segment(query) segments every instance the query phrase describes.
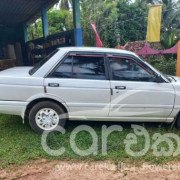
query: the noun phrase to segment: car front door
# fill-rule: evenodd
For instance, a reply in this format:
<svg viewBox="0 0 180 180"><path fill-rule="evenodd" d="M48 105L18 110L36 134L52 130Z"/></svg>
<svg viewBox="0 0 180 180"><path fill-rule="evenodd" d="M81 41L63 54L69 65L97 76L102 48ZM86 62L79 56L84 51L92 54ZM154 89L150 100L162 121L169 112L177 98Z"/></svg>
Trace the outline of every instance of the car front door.
<svg viewBox="0 0 180 180"><path fill-rule="evenodd" d="M107 70L106 70L104 54L88 53L76 52L72 52L67 55L49 75L45 79L45 83L46 89L48 94L54 95L60 98L64 102L65 102L68 107L70 112L68 112L71 119L76 119L97 118L101 117L108 116L110 105L110 83L107 77Z"/></svg>
<svg viewBox="0 0 180 180"><path fill-rule="evenodd" d="M141 61L134 57L128 57L113 55L108 56L109 61L111 81L111 87L112 91L110 112L109 116L114 117L118 117L129 120L146 121L165 121L167 117L171 114L173 108L174 102L174 89L171 83L164 82L158 83L153 71L145 64Z"/></svg>

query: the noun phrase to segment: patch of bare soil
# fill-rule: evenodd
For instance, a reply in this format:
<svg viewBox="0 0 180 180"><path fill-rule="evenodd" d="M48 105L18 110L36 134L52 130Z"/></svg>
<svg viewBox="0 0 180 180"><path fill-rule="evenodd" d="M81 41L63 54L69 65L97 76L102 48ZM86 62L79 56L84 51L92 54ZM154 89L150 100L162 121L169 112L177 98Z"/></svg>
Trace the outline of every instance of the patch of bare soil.
<svg viewBox="0 0 180 180"><path fill-rule="evenodd" d="M176 162L175 164L161 165L154 165L144 164L140 166L131 165L123 164L125 163L114 164L108 161L98 162L83 162L53 161L49 162L45 160L37 161L31 164L22 166L15 170L11 169L11 168L0 170L0 179L5 179L10 180L14 179L27 180L57 180L61 179L66 180L95 180L93 179L102 180L120 180L118 179L127 180L157 180L180 180L180 162Z"/></svg>

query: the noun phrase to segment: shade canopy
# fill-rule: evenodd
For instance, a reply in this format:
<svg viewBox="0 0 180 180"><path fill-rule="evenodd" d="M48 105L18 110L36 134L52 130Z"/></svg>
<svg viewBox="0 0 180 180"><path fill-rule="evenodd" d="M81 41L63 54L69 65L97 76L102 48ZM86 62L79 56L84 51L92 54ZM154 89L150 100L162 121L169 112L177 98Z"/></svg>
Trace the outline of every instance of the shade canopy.
<svg viewBox="0 0 180 180"><path fill-rule="evenodd" d="M7 26L16 26L21 25L25 23L30 23L40 17L41 8L44 6L47 8L49 8L59 1L60 0L0 0L0 27Z"/></svg>

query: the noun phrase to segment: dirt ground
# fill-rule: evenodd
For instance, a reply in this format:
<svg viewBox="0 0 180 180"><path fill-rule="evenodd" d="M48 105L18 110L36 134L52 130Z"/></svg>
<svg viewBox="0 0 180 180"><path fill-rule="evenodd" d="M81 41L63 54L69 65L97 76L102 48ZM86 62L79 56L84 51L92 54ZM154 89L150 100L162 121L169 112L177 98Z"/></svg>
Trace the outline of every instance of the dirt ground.
<svg viewBox="0 0 180 180"><path fill-rule="evenodd" d="M93 179L100 180L141 180L180 180L180 161L175 164L161 165L156 166L154 165L144 164L140 166L130 165L123 163L114 164L110 162L106 161L100 162L69 162L53 161L49 162L45 160L39 160L27 165L22 166L17 169L10 168L6 169L0 169L0 179L6 179L10 180L14 179L27 180L57 180L61 179L66 180L95 180Z"/></svg>

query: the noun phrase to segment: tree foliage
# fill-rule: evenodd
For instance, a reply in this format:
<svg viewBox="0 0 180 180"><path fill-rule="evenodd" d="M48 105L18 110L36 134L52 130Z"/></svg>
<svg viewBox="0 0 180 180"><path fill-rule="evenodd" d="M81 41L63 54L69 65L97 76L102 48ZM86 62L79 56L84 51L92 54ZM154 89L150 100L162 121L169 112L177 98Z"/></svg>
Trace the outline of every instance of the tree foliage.
<svg viewBox="0 0 180 180"><path fill-rule="evenodd" d="M147 22L148 11L149 5L159 4L163 4L162 27L162 34L161 38L163 46L166 48L170 47L175 44L178 39L180 39L180 1L172 0L134 0L136 1L128 0L80 0L81 8L81 19L83 31L83 42L85 46L95 46L95 36L90 24L91 22L95 22L97 26L97 29L103 42L104 46L109 47L115 47L117 44L116 40L117 38L117 34L120 33L121 39L121 45L124 45L126 42L131 41L146 40ZM59 4L60 9L52 9L48 11L48 15L49 27L50 34L61 32L65 30L73 29L72 4L72 0L61 0ZM42 21L39 20L29 27L30 40L42 36Z"/></svg>
<svg viewBox="0 0 180 180"><path fill-rule="evenodd" d="M66 10L50 9L48 12L48 16L49 30L49 34L53 34L65 31L65 30L69 30L73 29L73 21L72 12ZM28 28L29 38L31 39L35 39L43 36L42 21L41 19L38 19L36 22L29 26L31 27Z"/></svg>
<svg viewBox="0 0 180 180"><path fill-rule="evenodd" d="M162 4L163 6L162 20L161 37L161 42L164 47L165 48L169 48L173 46L177 41L179 38L180 40L180 1L178 0L147 0L147 2L154 5L158 4Z"/></svg>
<svg viewBox="0 0 180 180"><path fill-rule="evenodd" d="M128 41L145 40L146 32L146 27L147 21L144 16L147 12L147 5L138 0L134 3L131 3L131 1L125 0L111 1L113 0L96 0L96 4L93 0L81 0L82 10L82 21L84 44L89 46L90 45L94 45L95 40L94 39L94 34L90 26L90 22L95 22L97 26L98 31L104 44L109 47L114 47L117 45L116 41L118 32L121 36L121 43L124 44ZM133 18L135 20L129 20Z"/></svg>

